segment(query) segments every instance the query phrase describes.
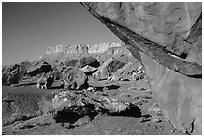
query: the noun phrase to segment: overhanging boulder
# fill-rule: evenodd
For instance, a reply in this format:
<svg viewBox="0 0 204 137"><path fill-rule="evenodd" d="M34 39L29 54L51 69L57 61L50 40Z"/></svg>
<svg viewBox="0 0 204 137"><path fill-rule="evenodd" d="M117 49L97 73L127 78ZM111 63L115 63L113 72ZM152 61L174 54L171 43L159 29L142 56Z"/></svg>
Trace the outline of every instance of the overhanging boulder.
<svg viewBox="0 0 204 137"><path fill-rule="evenodd" d="M150 82L151 87L158 99L161 108L174 127L190 134L201 134L202 128L202 117L201 113L202 99L202 65L202 46L201 42L202 34L202 7L201 3L82 3L89 11L93 15L103 23L117 36L124 42L127 44L129 49L135 57L137 57L145 67L146 74Z"/></svg>

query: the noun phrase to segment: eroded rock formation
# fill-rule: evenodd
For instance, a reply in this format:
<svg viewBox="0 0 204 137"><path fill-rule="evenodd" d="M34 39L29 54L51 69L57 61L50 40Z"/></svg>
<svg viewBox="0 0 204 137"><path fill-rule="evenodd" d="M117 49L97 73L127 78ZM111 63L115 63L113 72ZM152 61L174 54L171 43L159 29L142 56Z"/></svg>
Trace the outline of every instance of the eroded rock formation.
<svg viewBox="0 0 204 137"><path fill-rule="evenodd" d="M202 36L202 7L201 3L190 3L185 3L82 3L89 11L93 15L103 23L117 36L123 41L134 56L143 64L152 89L158 99L161 108L174 127L190 134L201 134L202 128L202 118L201 114L202 110L202 66L202 44L201 40Z"/></svg>
<svg viewBox="0 0 204 137"><path fill-rule="evenodd" d="M31 66L31 63L27 61L23 61L25 62L21 62L21 63L9 66L4 66L2 70L2 84L5 85L9 85L16 84L20 83L24 75L25 73L26 75L27 68L28 70Z"/></svg>
<svg viewBox="0 0 204 137"><path fill-rule="evenodd" d="M93 96L94 95L90 92L86 91L87 92L81 91L83 92L77 92L63 91L56 95L55 96L52 100L52 105L54 109L54 117L56 120L59 119L60 115L60 113L64 113L68 114L66 115L67 119L71 114L78 115L82 115L82 116L86 115L90 115L92 113L106 113L110 114L115 113L120 113L134 108L138 115L140 114L140 109L135 105L129 102L110 98L101 95Z"/></svg>

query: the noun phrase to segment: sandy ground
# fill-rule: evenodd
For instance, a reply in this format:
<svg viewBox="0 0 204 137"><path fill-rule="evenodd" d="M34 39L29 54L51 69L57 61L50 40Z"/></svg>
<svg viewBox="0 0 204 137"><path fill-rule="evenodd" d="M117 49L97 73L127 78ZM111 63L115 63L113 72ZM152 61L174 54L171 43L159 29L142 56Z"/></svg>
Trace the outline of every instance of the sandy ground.
<svg viewBox="0 0 204 137"><path fill-rule="evenodd" d="M175 135L175 134L179 135L183 134L172 127L168 120L161 116L163 118L161 121L157 122L147 119L153 115L149 110L155 103L157 103L153 93L150 90L148 82L144 79L136 82L123 82L116 84L119 86L111 87L107 87L103 90L98 92L102 92L109 97L118 99L125 100L138 105L141 110L140 114L137 114L136 110L131 110L131 111L119 114L114 114L110 115L106 114L98 114L91 120L85 117L79 119L76 123L77 123L75 127L71 127L69 123L56 123L54 119L52 118L52 114L46 114L42 116L36 117L27 121L27 123L33 123L23 126L18 123L25 123L26 121L16 122L14 124L2 127L2 134L9 135L64 135L68 134L75 135L161 135ZM58 89L54 89L49 91L55 93L59 91ZM15 90L12 86L13 90ZM30 88L33 90L34 88Z"/></svg>

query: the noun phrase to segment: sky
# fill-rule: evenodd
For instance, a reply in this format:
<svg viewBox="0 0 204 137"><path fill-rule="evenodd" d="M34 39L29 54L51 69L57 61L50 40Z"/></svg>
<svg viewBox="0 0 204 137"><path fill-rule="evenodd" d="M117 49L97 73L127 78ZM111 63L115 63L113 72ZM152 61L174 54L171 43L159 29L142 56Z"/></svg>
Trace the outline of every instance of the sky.
<svg viewBox="0 0 204 137"><path fill-rule="evenodd" d="M50 2L44 3L30 2L26 3L20 2L3 2L2 5L2 65L5 65L19 63L26 60L31 61L38 60L40 56L42 56L48 47L54 47L58 45L79 44L87 44L91 45L96 43L113 42L121 42L107 27L94 17L79 3L74 3L68 2L64 3Z"/></svg>

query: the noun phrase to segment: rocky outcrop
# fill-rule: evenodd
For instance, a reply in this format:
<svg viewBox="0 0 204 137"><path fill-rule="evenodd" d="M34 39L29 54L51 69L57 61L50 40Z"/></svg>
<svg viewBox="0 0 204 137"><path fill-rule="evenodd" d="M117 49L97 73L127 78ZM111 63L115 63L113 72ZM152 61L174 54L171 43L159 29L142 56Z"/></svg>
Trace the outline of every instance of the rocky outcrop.
<svg viewBox="0 0 204 137"><path fill-rule="evenodd" d="M174 127L190 134L201 134L202 128L202 123L200 122L202 118L201 114L202 98L201 100L202 87L201 83L202 79L202 49L201 39L202 35L202 18L201 3L82 3L89 11L93 15L103 23L117 36L123 41L134 56L143 64L152 89L159 101L159 104L163 111Z"/></svg>
<svg viewBox="0 0 204 137"><path fill-rule="evenodd" d="M21 63L9 66L4 66L2 70L2 84L5 85L9 85L16 84L20 83L23 78L23 77L26 73L27 69L29 69L31 67L31 63L27 61L23 61L25 62L21 62Z"/></svg>
<svg viewBox="0 0 204 137"><path fill-rule="evenodd" d="M54 70L53 69L52 66L48 63L45 61L41 61L37 62L31 67L27 70L27 74L31 77L36 77L38 78L37 82L36 80L37 88L45 89L49 88L47 89L51 88L52 85L54 81L54 75L50 73ZM39 77L37 76L42 75Z"/></svg>
<svg viewBox="0 0 204 137"><path fill-rule="evenodd" d="M136 106L130 103L131 102L116 100L118 99L113 99L103 96L99 95L95 96L87 91L85 92L83 91L75 93L73 92L67 91L63 91L56 95L55 96L52 100L52 105L54 109L54 118L57 120L59 118L59 114L61 113L65 113L67 114L67 118L72 114L74 113L76 115L89 115L92 113L108 113L106 114L120 113L125 111L129 109L137 108L138 112L139 113L140 113L140 109Z"/></svg>
<svg viewBox="0 0 204 137"><path fill-rule="evenodd" d="M131 79L131 77L133 72L137 72L137 68L142 65L140 63L137 59L136 60L129 50L125 46L121 46L121 47L118 48L118 47L111 48L100 56L97 57L97 59L101 62L102 62L97 71L93 73L93 77L97 80L112 79L114 76L114 78L116 81L120 79L132 80Z"/></svg>

